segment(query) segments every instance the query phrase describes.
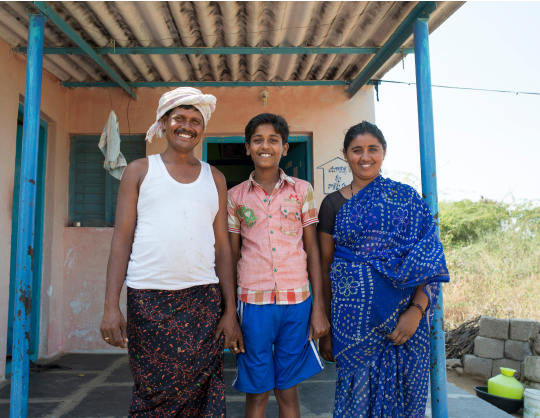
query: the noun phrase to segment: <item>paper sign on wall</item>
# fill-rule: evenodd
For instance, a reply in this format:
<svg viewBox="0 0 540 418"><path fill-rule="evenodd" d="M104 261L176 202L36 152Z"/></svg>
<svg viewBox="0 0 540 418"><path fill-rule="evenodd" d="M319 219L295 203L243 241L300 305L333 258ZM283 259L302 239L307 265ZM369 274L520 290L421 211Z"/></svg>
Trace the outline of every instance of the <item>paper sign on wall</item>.
<svg viewBox="0 0 540 418"><path fill-rule="evenodd" d="M325 195L341 189L352 182L352 174L348 165L345 160L339 157L337 157L329 161L316 168L323 170L323 191Z"/></svg>

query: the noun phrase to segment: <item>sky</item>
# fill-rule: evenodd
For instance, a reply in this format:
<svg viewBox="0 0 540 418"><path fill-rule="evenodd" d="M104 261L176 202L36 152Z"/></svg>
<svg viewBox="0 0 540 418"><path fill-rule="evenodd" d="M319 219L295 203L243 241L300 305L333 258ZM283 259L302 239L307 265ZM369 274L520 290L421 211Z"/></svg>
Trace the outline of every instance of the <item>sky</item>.
<svg viewBox="0 0 540 418"><path fill-rule="evenodd" d="M540 200L540 95L532 95L454 90L433 87L433 95L439 200L454 201L464 199L478 200L482 198L507 201ZM434 32L430 36L432 84L490 89L533 92L540 93L540 24L540 2L467 2ZM398 85L383 82L379 87L379 100L376 104L376 122L388 141L388 150L383 169L386 175L399 181L420 179L420 169L416 89L415 85ZM414 54L404 59L405 69L401 63L384 76L383 80L415 82Z"/></svg>

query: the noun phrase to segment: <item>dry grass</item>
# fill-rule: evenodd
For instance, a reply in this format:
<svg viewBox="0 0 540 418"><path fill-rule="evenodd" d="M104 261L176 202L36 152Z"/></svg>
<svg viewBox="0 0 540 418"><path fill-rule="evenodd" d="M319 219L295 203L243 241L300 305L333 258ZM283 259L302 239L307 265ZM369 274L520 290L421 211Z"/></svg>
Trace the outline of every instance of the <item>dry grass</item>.
<svg viewBox="0 0 540 418"><path fill-rule="evenodd" d="M499 231L486 234L468 246L449 248L445 250L451 277L450 283L444 286L444 298L445 316L447 329L453 329L469 318L479 315L487 315L503 318L510 317L540 320L540 231L524 233L520 231Z"/></svg>

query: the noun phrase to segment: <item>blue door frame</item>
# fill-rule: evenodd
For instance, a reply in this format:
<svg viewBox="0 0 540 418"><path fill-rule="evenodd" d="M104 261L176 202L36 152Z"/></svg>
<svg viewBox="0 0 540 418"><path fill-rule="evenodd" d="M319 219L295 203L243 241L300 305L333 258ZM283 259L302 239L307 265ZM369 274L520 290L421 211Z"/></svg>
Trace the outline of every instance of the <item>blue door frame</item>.
<svg viewBox="0 0 540 418"><path fill-rule="evenodd" d="M38 355L39 344L40 320L41 278L42 274L44 205L45 195L45 181L47 150L48 123L40 118L38 164L38 174L36 188L35 244L34 255L34 266L32 284L32 303L30 341L30 359L35 360ZM16 270L16 255L18 231L20 180L22 145L22 126L18 126L17 130L16 157L13 196L12 222L10 272L9 306L8 317L8 334L13 331L14 301ZM24 106L19 104L18 117L24 117ZM12 334L8 340L7 352L11 354ZM11 372L11 360L6 365L5 375Z"/></svg>
<svg viewBox="0 0 540 418"><path fill-rule="evenodd" d="M312 138L307 135L290 135L288 142L291 143L306 143L307 154L306 157L306 180L313 184L313 163ZM202 147L202 160L207 162L208 158L208 144L242 143L245 143L245 136L219 136L217 137L207 137L203 140Z"/></svg>

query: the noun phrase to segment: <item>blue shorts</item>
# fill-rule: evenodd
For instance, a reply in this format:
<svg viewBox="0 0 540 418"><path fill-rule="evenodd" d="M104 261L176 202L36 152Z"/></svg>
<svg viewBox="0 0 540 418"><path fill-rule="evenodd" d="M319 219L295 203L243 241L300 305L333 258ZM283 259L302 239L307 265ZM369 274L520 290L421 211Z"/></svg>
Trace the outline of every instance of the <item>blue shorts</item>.
<svg viewBox="0 0 540 418"><path fill-rule="evenodd" d="M311 309L311 297L302 303L293 305L278 305L274 304L260 305L248 304L237 300L237 311L244 338L245 352L237 355L237 372L233 382L233 387L241 392L257 394L266 392L275 388L282 390L290 388L321 371L324 367L322 360L313 341L308 341Z"/></svg>

